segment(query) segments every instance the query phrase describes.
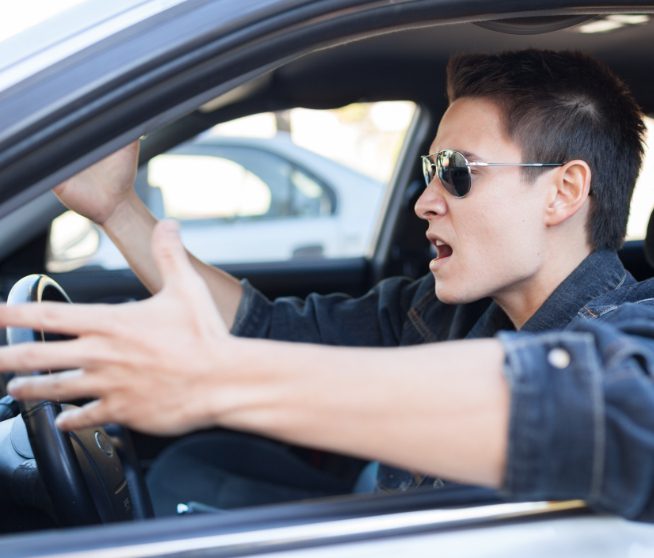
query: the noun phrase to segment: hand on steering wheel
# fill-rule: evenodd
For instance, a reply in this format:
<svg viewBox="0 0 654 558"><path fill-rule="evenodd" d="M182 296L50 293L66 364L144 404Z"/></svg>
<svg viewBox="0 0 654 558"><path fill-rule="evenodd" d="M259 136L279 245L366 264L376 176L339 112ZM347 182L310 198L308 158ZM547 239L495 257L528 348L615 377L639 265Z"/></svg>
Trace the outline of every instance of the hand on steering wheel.
<svg viewBox="0 0 654 558"><path fill-rule="evenodd" d="M49 497L54 518L62 525L71 526L132 519L135 515L130 492L136 496L138 516L151 515L148 497L141 483L135 482L128 486L120 458L109 437L103 429L99 427L69 432L63 432L56 427L55 420L63 408L59 403L48 400L30 400L19 402L21 415L12 420L23 421L42 483ZM18 281L9 293L8 304L40 303L46 300L52 301L69 302L67 295L54 281L43 275L30 275ZM50 341L62 337L26 328L11 327L6 331L9 345ZM17 423L12 430L12 435L25 435Z"/></svg>

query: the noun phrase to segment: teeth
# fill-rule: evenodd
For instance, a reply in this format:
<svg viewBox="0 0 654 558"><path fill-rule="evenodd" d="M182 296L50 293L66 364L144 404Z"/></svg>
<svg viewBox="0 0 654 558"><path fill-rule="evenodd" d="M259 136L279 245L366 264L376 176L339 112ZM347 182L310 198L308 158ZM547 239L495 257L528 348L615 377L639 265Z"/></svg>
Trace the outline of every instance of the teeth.
<svg viewBox="0 0 654 558"><path fill-rule="evenodd" d="M436 259L444 258L450 256L452 253L452 249L450 245L443 241L439 239L433 238L432 245L434 246L436 254Z"/></svg>

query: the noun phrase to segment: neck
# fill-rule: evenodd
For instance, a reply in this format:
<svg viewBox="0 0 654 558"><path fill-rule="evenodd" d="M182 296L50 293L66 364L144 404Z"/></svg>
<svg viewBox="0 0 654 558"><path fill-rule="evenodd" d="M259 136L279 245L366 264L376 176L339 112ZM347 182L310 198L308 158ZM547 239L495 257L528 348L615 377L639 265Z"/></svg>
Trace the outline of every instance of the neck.
<svg viewBox="0 0 654 558"><path fill-rule="evenodd" d="M572 249L564 251L560 250L550 253L550 257L545 257L537 271L518 283L510 286L497 294L493 299L507 315L518 331L536 312L553 292L579 265L591 252L590 248L585 245L576 250Z"/></svg>

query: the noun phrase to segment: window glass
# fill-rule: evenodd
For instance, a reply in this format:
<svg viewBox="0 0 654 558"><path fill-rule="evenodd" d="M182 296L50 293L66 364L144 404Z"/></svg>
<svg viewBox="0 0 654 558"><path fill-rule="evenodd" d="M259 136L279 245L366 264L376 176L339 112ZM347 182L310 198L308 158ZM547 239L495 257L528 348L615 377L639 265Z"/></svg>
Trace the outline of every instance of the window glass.
<svg viewBox="0 0 654 558"><path fill-rule="evenodd" d="M328 191L321 186L318 181L298 168L293 168L289 175L289 190L292 196L291 203L291 214L301 216L311 216L315 217L329 215L332 213L333 206Z"/></svg>
<svg viewBox="0 0 654 558"><path fill-rule="evenodd" d="M54 254L60 254L64 255L58 269L64 271L82 266L90 254L94 254L99 248L99 231L89 220L71 211L67 211L54 220L52 227L57 233L49 238L49 253Z"/></svg>
<svg viewBox="0 0 654 558"><path fill-rule="evenodd" d="M416 106L408 102L357 103L333 110L294 109L277 113L263 113L220 124L188 142L153 158L137 174L136 191L156 218L173 218L180 222L183 241L189 250L201 259L214 264L277 261L298 258L354 257L369 253L386 189ZM91 266L110 269L123 269L128 265L101 229L77 216L72 217L69 212L54 221L51 229L47 267L52 272Z"/></svg>
<svg viewBox="0 0 654 558"><path fill-rule="evenodd" d="M646 146L645 155L641 172L634 191L631 204L627 232L627 240L634 240L645 239L648 221L654 207L654 189L653 185L654 177L654 154L647 144ZM654 119L647 117L645 120L647 127L647 139L652 138L654 129Z"/></svg>

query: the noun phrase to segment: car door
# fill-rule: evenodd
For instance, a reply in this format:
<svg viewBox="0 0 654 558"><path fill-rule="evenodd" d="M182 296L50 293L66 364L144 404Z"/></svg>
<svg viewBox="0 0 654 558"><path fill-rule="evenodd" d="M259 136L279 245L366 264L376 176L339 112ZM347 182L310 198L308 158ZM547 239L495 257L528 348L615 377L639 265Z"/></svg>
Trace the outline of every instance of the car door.
<svg viewBox="0 0 654 558"><path fill-rule="evenodd" d="M162 14L138 20L115 35L94 43L92 48L35 73L27 83L16 81L3 91L0 133L0 228L3 289L22 273L45 270L49 220L60 210L48 195L38 197L66 177L140 135L162 130L144 141L144 162L208 128L206 119L194 109L211 100L225 103L225 93L247 83L250 93L215 117L220 121L255 112L270 104L285 108L293 106L291 90L262 88L276 94L269 98L250 96L255 79L308 50L405 25L418 27L429 21L526 15L547 10L549 3L494 3L492 7L463 2L302 2L253 0L249 2L165 2ZM429 492L355 502L300 504L295 507L247 511L232 516L194 517L182 528L179 523L159 521L97 529L46 533L15 538L2 544L5 555L89 554L136 556L215 554L253 555L277 551L343 555L363 552L424 555L443 554L475 555L490 548L500 555L539 551L551 556L573 539L586 547L573 546L570 555L596 555L598 548L623 554L651 543L651 531L615 518L588 518L579 502L560 507L542 503L523 508L505 507L430 515L435 502ZM385 206L386 225L377 233L375 257L330 261L236 264L228 269L251 278L272 294L309 290L362 289L379 273L402 270L400 262L425 258L423 245L397 242L398 231L408 232L415 177L415 155L426 148L440 104L417 96L416 103L424 102L397 160ZM86 269L59 273L58 277L77 300L119 299L146 296L134 278L125 270ZM575 2L550 15L577 15L580 4ZM195 129L186 122L181 134L178 125L188 114L200 121ZM321 103L319 87L306 92L315 104ZM406 238L419 239L422 230Z"/></svg>

